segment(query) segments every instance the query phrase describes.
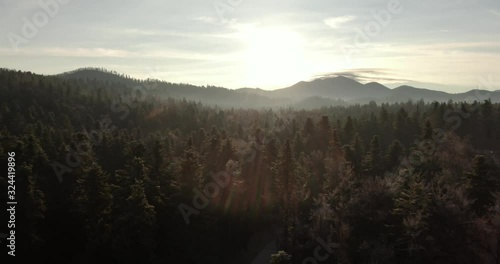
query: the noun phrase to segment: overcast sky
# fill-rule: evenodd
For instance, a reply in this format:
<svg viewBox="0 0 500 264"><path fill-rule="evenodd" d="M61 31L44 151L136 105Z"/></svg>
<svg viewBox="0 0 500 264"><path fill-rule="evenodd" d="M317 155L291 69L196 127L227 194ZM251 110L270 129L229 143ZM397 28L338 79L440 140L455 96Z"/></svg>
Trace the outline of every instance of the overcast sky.
<svg viewBox="0 0 500 264"><path fill-rule="evenodd" d="M398 5L396 0L254 0L153 0L149 1L125 0L70 0L46 11L37 0L0 0L0 67L50 74L60 73L82 67L102 67L140 78L156 78L174 82L217 85L230 88L257 87L264 89L282 88L303 80L334 73L344 73L364 82L375 80L392 87L402 84L407 84L452 92L460 92L477 87L492 90L500 89L500 0L400 0ZM27 30L32 24L37 32ZM55 1L42 0L45 4Z"/></svg>

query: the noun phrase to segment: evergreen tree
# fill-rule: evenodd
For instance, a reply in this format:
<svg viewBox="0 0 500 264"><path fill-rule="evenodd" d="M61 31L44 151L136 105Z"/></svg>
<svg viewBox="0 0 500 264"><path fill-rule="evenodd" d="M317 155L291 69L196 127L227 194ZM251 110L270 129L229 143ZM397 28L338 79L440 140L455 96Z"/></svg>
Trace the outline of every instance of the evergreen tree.
<svg viewBox="0 0 500 264"><path fill-rule="evenodd" d="M429 219L431 210L430 205L431 201L431 197L428 186L416 175L406 171L403 176L404 180L399 194L394 201L394 208L393 213L400 218L400 246L411 256L426 249L425 240L429 225Z"/></svg>
<svg viewBox="0 0 500 264"><path fill-rule="evenodd" d="M386 165L387 170L391 170L397 167L400 163L403 157L403 148L401 144L398 140L394 140L387 150L386 159Z"/></svg>
<svg viewBox="0 0 500 264"><path fill-rule="evenodd" d="M290 228L294 228L292 226L295 215L294 214L294 210L296 207L296 197L291 195L296 192L296 178L294 174L294 170L295 166L291 149L290 140L287 138L280 152L278 159L273 168L276 182L276 192L283 215L282 221L283 221L285 231L284 240L285 248L289 248L293 242L290 235Z"/></svg>
<svg viewBox="0 0 500 264"><path fill-rule="evenodd" d="M109 240L111 235L112 209L113 199L109 182L109 177L96 162L86 165L77 181L73 197L80 219L85 220L85 229L88 241L90 244L89 246L93 248L105 245Z"/></svg>
<svg viewBox="0 0 500 264"><path fill-rule="evenodd" d="M376 134L372 139L370 143L370 148L367 155L365 160L365 164L366 172L370 175L378 176L381 172L382 174L383 163L382 165L383 159L381 158L380 149L380 145L379 138Z"/></svg>
<svg viewBox="0 0 500 264"><path fill-rule="evenodd" d="M128 187L129 189L126 199L123 201L116 202L116 211L117 215L114 219L113 224L113 247L117 254L118 259L130 261L135 260L146 259L150 262L153 258L153 254L156 244L154 235L157 225L155 207L149 203L144 189L143 181L139 179L135 179L133 184Z"/></svg>
<svg viewBox="0 0 500 264"><path fill-rule="evenodd" d="M182 155L179 161L179 169L178 180L181 185L184 192L190 193L192 188L197 187L203 182L202 174L203 168L200 162L200 156L198 152L193 149L191 139L189 139L184 150Z"/></svg>
<svg viewBox="0 0 500 264"><path fill-rule="evenodd" d="M473 165L473 171L465 174L470 181L470 186L469 191L470 197L474 200L473 207L476 212L480 214L485 213L488 208L493 205L495 196L493 196L494 192L498 190L499 185L499 181L497 176L495 168L485 157L481 155L477 155L472 161Z"/></svg>

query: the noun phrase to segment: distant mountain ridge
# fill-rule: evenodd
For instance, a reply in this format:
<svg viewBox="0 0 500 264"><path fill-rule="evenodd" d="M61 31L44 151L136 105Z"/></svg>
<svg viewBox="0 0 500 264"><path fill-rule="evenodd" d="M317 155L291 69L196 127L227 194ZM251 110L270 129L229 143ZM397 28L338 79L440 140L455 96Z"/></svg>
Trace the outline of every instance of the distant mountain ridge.
<svg viewBox="0 0 500 264"><path fill-rule="evenodd" d="M290 87L271 91L274 95L298 97L305 97L318 96L339 99L348 100L357 99L365 97L369 97L378 98L387 96L390 92L390 89L378 83L374 83L362 84L356 81L342 76L338 76L340 77L317 79L309 82L300 82Z"/></svg>
<svg viewBox="0 0 500 264"><path fill-rule="evenodd" d="M323 106L356 103L367 103L371 101L380 102L399 102L411 100L417 101L422 99L427 102L446 102L450 100L457 101L481 101L489 98L493 102L500 102L500 91L472 90L464 93L452 94L440 91L404 85L391 89L377 82L372 82L364 84L344 76L321 78L310 81L301 81L289 87L270 91L254 88L242 88L234 90L221 87L209 86L198 86L186 84L178 84L157 80L144 80L134 79L125 75L99 68L84 68L56 75L61 78L74 79L93 79L112 82L119 82L129 86L145 85L156 88L152 92L157 95L185 99L224 106L239 107L259 107L304 105L305 102L312 107L319 107Z"/></svg>

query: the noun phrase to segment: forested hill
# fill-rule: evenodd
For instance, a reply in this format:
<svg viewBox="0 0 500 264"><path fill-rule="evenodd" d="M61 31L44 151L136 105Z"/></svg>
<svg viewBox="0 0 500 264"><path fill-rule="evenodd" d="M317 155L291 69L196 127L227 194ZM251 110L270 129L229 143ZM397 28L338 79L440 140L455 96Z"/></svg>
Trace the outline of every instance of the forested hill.
<svg viewBox="0 0 500 264"><path fill-rule="evenodd" d="M192 101L200 101L208 105L216 105L227 108L234 107L252 108L271 107L276 107L285 106L293 101L289 99L272 98L252 93L242 93L238 91L220 87L212 86L198 86L187 84L174 83L153 79L140 80L131 78L128 76L112 71L108 71L104 69L92 68L83 68L74 71L56 75L58 77L68 80L91 81L95 81L119 84L138 90L145 94L153 95L162 98L186 99Z"/></svg>
<svg viewBox="0 0 500 264"><path fill-rule="evenodd" d="M273 257L288 256L294 264L316 256L318 246L331 263L498 263L500 239L500 189L498 155L500 147L500 104L481 99L473 103L408 101L404 103L331 106L308 110L287 108L222 108L195 101L162 97L124 83L114 77L107 80L46 76L0 69L0 157L15 152L17 208L16 252L19 257L34 256L42 263L249 263L271 243L284 252ZM7 190L8 179L5 173L0 178L0 188Z"/></svg>
<svg viewBox="0 0 500 264"><path fill-rule="evenodd" d="M176 84L154 79L143 80L133 79L128 76L104 69L90 68L83 68L70 72L56 75L66 79L85 79L121 83L128 86L144 89L161 97L170 97L180 99L184 98L194 101L201 101L206 104L218 105L224 107L240 107L249 108L272 107L288 107L312 109L324 106L336 105L338 106L358 103L363 104L372 101L379 103L388 103L424 100L426 102L446 102L450 100L459 102L466 101L470 103L474 101L481 101L489 99L493 102L500 102L500 91L474 90L464 93L451 94L444 92L408 86L402 86L390 89L379 83L374 82L363 84L351 79L342 76L316 79L308 82L302 81L290 87L269 91L251 88L245 88L234 90L212 86L197 86L186 84Z"/></svg>

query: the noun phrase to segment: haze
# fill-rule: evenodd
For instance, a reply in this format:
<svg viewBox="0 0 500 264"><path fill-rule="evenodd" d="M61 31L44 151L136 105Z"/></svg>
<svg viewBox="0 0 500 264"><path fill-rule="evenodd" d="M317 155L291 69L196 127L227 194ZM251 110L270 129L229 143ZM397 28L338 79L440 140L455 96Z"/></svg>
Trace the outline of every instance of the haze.
<svg viewBox="0 0 500 264"><path fill-rule="evenodd" d="M84 1L72 0L60 5L34 36L24 37L22 30L28 20L32 22L36 12L45 12L38 1L0 0L0 33L3 37L0 43L0 60L4 67L46 74L55 74L87 66L101 67L125 73L138 78L152 78L198 85L216 85L230 88L257 87L268 90L286 87L298 82L333 73L351 77L362 82L377 81L391 87L405 84L430 88L453 93L463 92L477 87L492 90L500 89L498 82L492 82L489 87L481 87L481 79L496 80L500 72L500 2L491 0L400 1L389 8L387 0L327 1L293 1L232 0L146 1Z"/></svg>

